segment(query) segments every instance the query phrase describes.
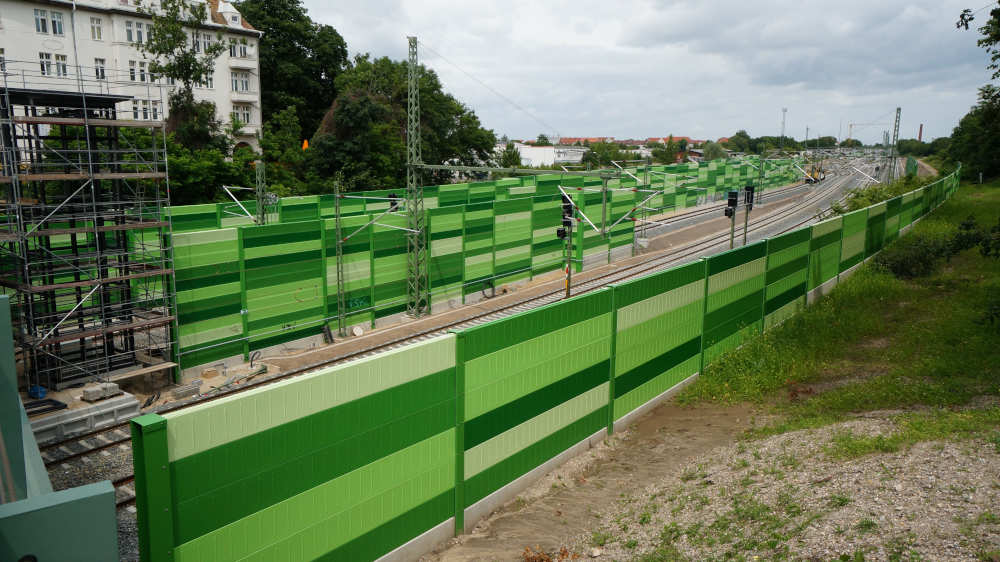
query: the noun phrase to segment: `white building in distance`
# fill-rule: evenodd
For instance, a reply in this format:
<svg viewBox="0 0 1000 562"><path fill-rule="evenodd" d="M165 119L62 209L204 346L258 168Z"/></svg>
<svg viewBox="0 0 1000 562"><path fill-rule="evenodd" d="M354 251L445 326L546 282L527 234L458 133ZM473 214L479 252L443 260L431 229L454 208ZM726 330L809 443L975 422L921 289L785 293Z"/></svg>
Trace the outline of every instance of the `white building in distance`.
<svg viewBox="0 0 1000 562"><path fill-rule="evenodd" d="M161 120L166 117L168 95L176 87L165 78L152 76L148 63L137 47L148 35L153 20L138 12L137 0L37 0L33 1L3 0L0 4L0 87L19 88L53 91L80 91L131 96L132 100L117 105L119 117L146 120ZM257 53L261 33L246 22L232 4L223 0L205 0L207 17L198 30L189 30L189 38L197 47L221 41L230 47L216 61L214 74L204 83L194 86L195 100L208 100L215 104L218 118L227 124L233 116L245 124L236 141L258 148L261 122L260 81ZM141 3L149 9L149 1Z"/></svg>
<svg viewBox="0 0 1000 562"><path fill-rule="evenodd" d="M562 164L580 164L584 155L589 149L585 147L573 146L535 146L514 141L514 146L519 152L521 159L521 165L530 167L549 166L557 163ZM498 143L495 149L499 152L503 151L506 146L502 143Z"/></svg>

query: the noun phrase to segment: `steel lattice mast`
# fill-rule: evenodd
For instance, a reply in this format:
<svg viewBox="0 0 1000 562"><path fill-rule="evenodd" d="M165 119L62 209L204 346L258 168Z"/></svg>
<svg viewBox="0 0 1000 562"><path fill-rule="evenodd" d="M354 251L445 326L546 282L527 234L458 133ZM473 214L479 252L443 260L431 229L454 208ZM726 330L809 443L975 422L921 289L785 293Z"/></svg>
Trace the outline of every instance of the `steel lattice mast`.
<svg viewBox="0 0 1000 562"><path fill-rule="evenodd" d="M428 265L426 239L426 219L424 211L423 192L420 171L422 163L420 125L419 78L417 37L408 37L409 46L408 79L407 134L406 211L408 220L407 245L407 313L413 318L429 313L428 278Z"/></svg>
<svg viewBox="0 0 1000 562"><path fill-rule="evenodd" d="M898 143L899 132L901 112L901 108L897 106L891 146L889 148L890 166L889 168L890 172L889 181L893 181L896 177L897 165L897 160L896 156Z"/></svg>

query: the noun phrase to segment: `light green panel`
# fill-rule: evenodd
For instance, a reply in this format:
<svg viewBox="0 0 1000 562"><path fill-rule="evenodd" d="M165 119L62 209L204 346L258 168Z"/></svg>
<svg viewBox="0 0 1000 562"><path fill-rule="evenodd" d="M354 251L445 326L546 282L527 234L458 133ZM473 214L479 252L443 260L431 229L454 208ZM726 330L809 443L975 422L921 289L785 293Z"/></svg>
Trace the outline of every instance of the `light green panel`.
<svg viewBox="0 0 1000 562"><path fill-rule="evenodd" d="M716 293L710 293L708 297L707 311L711 312L744 297L753 292L764 288L765 278L761 273L744 280L741 280L735 284L728 286L724 289ZM747 266L740 266L731 270L716 275L724 275ZM743 277L738 275L734 277Z"/></svg>
<svg viewBox="0 0 1000 562"><path fill-rule="evenodd" d="M765 290L765 299L769 300L784 293L784 292L793 288L798 285L806 282L808 275L808 270L802 269L783 278L767 286Z"/></svg>
<svg viewBox="0 0 1000 562"><path fill-rule="evenodd" d="M172 237L175 265L179 267L188 268L233 261L238 250L237 245L237 229L220 229L222 230L201 231L186 233L176 233Z"/></svg>
<svg viewBox="0 0 1000 562"><path fill-rule="evenodd" d="M345 364L338 365L217 400L166 414L170 461L174 461L345 403L455 366L455 335L449 334L434 339Z"/></svg>
<svg viewBox="0 0 1000 562"><path fill-rule="evenodd" d="M620 398L615 399L613 407L614 411L614 419L619 419L697 372L699 368L700 356L695 356L675 366L665 373L643 384Z"/></svg>
<svg viewBox="0 0 1000 562"><path fill-rule="evenodd" d="M761 321L757 320L751 324L735 332L729 336L721 340L704 351L705 359L705 363L707 364L729 351L738 347L741 343L761 330Z"/></svg>
<svg viewBox="0 0 1000 562"><path fill-rule="evenodd" d="M804 295L795 300L786 304L777 310L766 316L764 322L764 329L768 330L772 328L805 308L807 301Z"/></svg>
<svg viewBox="0 0 1000 562"><path fill-rule="evenodd" d="M174 558L176 562L238 560L250 558L257 560L275 560L281 551L297 560L314 559L372 530L384 522L399 516L453 487L455 475L455 429L450 429L435 436L389 455L360 468L282 501L177 547Z"/></svg>
<svg viewBox="0 0 1000 562"><path fill-rule="evenodd" d="M774 269L808 254L810 243L809 239L805 241L787 248L769 254L767 258L770 269Z"/></svg>
<svg viewBox="0 0 1000 562"><path fill-rule="evenodd" d="M841 254L841 261L845 261L847 259L863 252L865 248L865 243L867 231L862 229L861 231L843 238Z"/></svg>
<svg viewBox="0 0 1000 562"><path fill-rule="evenodd" d="M584 416L606 405L610 384L606 382L571 399L484 442L466 451L464 463L465 480L471 477L565 427Z"/></svg>
<svg viewBox="0 0 1000 562"><path fill-rule="evenodd" d="M572 325L465 362L466 395L465 400L465 418L470 419L562 379L566 373L573 373L607 359L610 354L610 312Z"/></svg>
<svg viewBox="0 0 1000 562"><path fill-rule="evenodd" d="M704 295L704 280L699 280L688 284L618 309L617 314L617 330L621 333L631 327L645 322L655 317L685 306L697 300L700 301Z"/></svg>
<svg viewBox="0 0 1000 562"><path fill-rule="evenodd" d="M708 311L712 311L746 294L755 287L760 290L764 279L755 279L765 273L766 265L766 256L752 261L740 266L734 267L709 277L708 286L709 297L708 304Z"/></svg>
<svg viewBox="0 0 1000 562"><path fill-rule="evenodd" d="M615 377L625 373L655 358L666 350L670 350L698 336L702 332L703 318L703 302L700 294L698 299L644 322L619 331L615 357Z"/></svg>

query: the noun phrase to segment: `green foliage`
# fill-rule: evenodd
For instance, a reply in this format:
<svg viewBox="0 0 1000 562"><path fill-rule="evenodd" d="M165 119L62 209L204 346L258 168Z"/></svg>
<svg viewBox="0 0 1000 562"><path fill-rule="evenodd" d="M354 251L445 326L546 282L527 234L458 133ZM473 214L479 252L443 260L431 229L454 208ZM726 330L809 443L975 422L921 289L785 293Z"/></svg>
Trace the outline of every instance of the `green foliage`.
<svg viewBox="0 0 1000 562"><path fill-rule="evenodd" d="M887 246L873 258L874 263L897 276L906 279L926 276L932 273L940 262L949 255L951 249L954 245L956 230L954 226L940 221L925 221L919 229L899 238Z"/></svg>
<svg viewBox="0 0 1000 562"><path fill-rule="evenodd" d="M896 430L888 435L859 436L849 431L837 432L825 450L826 454L833 458L854 458L874 453L895 452L922 441L979 437L988 437L992 431L1000 427L1000 408L993 407L981 410L953 411L945 409L905 414L895 417Z"/></svg>
<svg viewBox="0 0 1000 562"><path fill-rule="evenodd" d="M503 150L499 152L496 160L498 166L506 168L515 168L521 166L521 157L519 152L513 142L508 142Z"/></svg>
<svg viewBox="0 0 1000 562"><path fill-rule="evenodd" d="M194 34L201 33L202 22L207 20L207 3L188 0L161 0L156 10L140 5L139 11L152 19L152 27L148 32L145 42L136 43L136 47L144 57L150 60L150 72L155 75L172 78L181 84L180 93L189 95L194 84L201 82L214 72L215 59L227 48L221 41L221 35L210 45L204 45L196 49L195 45L202 43L194 38Z"/></svg>
<svg viewBox="0 0 1000 562"><path fill-rule="evenodd" d="M855 189L849 191L844 205L833 210L843 213L849 212L867 207L893 198L919 188L935 180L931 178L921 178L914 176L905 176L887 184L879 183Z"/></svg>
<svg viewBox="0 0 1000 562"><path fill-rule="evenodd" d="M723 159L727 157L726 151L717 143L709 141L702 146L703 154L703 160L707 162L718 159Z"/></svg>
<svg viewBox="0 0 1000 562"><path fill-rule="evenodd" d="M858 148L863 146L863 143L856 139L846 139L840 143L840 146L846 148Z"/></svg>
<svg viewBox="0 0 1000 562"><path fill-rule="evenodd" d="M215 103L205 100L195 101L192 91L181 88L171 93L168 101L170 110L166 123L167 130L173 133L173 139L187 148L195 150L217 150L227 154L232 148L232 138L228 131L224 131L222 123L217 119ZM176 173L171 165L171 178Z"/></svg>
<svg viewBox="0 0 1000 562"><path fill-rule="evenodd" d="M665 164L675 164L678 152L678 148L677 144L674 140L673 135L669 135L667 142L662 147L658 145L651 150L651 155L654 161Z"/></svg>
<svg viewBox="0 0 1000 562"><path fill-rule="evenodd" d="M314 22L308 15L300 0L244 0L234 3L245 19L263 33L259 46L259 63L263 86L261 94L262 113L265 122L290 106L294 106L302 129L307 138L313 135L337 94L336 79L349 65L347 45L342 36L331 26Z"/></svg>
<svg viewBox="0 0 1000 562"><path fill-rule="evenodd" d="M610 166L612 161L619 161L628 159L631 154L625 151L616 143L598 142L590 145L590 150L584 156L582 162L585 164L590 164L594 167Z"/></svg>
<svg viewBox="0 0 1000 562"><path fill-rule="evenodd" d="M963 178L977 178L980 172L987 178L1000 174L1000 158L996 158L1000 151L1000 88L992 85L987 85L980 88L978 102L960 121L953 131L948 153L951 160L962 163Z"/></svg>
<svg viewBox="0 0 1000 562"><path fill-rule="evenodd" d="M302 175L305 153L301 148L301 130L296 109L293 105L278 112L264 124L260 141L266 167L268 190L281 196L307 193Z"/></svg>
<svg viewBox="0 0 1000 562"><path fill-rule="evenodd" d="M405 144L407 89L407 63L386 58L371 59L368 55L356 57L351 68L339 75L336 81L337 96L323 120L306 156L306 166L310 192L317 193L325 190L327 181L336 171L342 171L347 182L359 189L401 188L405 185ZM496 138L492 131L482 127L475 113L443 90L435 72L421 67L419 82L421 113L422 158L424 162L437 163L449 162L471 165L492 159ZM423 175L424 184L446 183L452 179L449 171Z"/></svg>
<svg viewBox="0 0 1000 562"><path fill-rule="evenodd" d="M539 146L551 146L552 144L548 137L544 134L539 134L534 145Z"/></svg>

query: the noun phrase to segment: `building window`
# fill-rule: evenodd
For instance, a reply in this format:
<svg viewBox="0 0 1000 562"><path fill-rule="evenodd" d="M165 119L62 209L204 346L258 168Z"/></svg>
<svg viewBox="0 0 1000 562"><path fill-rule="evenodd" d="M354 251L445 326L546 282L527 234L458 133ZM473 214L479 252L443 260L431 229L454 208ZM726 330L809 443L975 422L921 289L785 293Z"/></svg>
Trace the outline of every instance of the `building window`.
<svg viewBox="0 0 1000 562"><path fill-rule="evenodd" d="M151 101L151 116L153 120L159 120L159 101Z"/></svg>
<svg viewBox="0 0 1000 562"><path fill-rule="evenodd" d="M48 33L47 10L34 9L35 24L36 32L41 33Z"/></svg>
<svg viewBox="0 0 1000 562"><path fill-rule="evenodd" d="M141 105L142 103L142 120L149 120L149 115L150 105L148 100L142 100Z"/></svg>
<svg viewBox="0 0 1000 562"><path fill-rule="evenodd" d="M129 77L131 81L136 81L137 69L137 65L136 61L129 61Z"/></svg>
<svg viewBox="0 0 1000 562"><path fill-rule="evenodd" d="M237 57L237 44L235 38L229 38L229 53L230 57Z"/></svg>
<svg viewBox="0 0 1000 562"><path fill-rule="evenodd" d="M46 76L50 76L52 71L51 67L51 63L52 55L49 53L39 52L40 69L41 75Z"/></svg>
<svg viewBox="0 0 1000 562"><path fill-rule="evenodd" d="M52 11L51 15L52 33L56 35L63 35L63 18L61 13Z"/></svg>
<svg viewBox="0 0 1000 562"><path fill-rule="evenodd" d="M90 17L90 29L92 41L93 40L99 41L102 40L102 19L98 17Z"/></svg>
<svg viewBox="0 0 1000 562"><path fill-rule="evenodd" d="M133 100L132 103L133 119L139 120L139 103L137 100Z"/></svg>
<svg viewBox="0 0 1000 562"><path fill-rule="evenodd" d="M59 76L64 77L68 75L67 60L67 56L63 55L55 54L55 63L56 75Z"/></svg>
<svg viewBox="0 0 1000 562"><path fill-rule="evenodd" d="M245 41L239 45L239 57L242 58L247 58L248 56L248 47Z"/></svg>
<svg viewBox="0 0 1000 562"><path fill-rule="evenodd" d="M251 123L252 109L250 105L242 104L234 104L231 114L231 119L237 120L246 125Z"/></svg>
<svg viewBox="0 0 1000 562"><path fill-rule="evenodd" d="M204 48L207 50L211 47L213 40L213 36L209 33L205 33L204 32L203 37Z"/></svg>
<svg viewBox="0 0 1000 562"><path fill-rule="evenodd" d="M139 71L139 82L145 82L146 78L147 62L145 61L141 61L138 63Z"/></svg>
<svg viewBox="0 0 1000 562"><path fill-rule="evenodd" d="M95 72L95 76L97 80L106 80L106 73L105 69L106 65L106 60L102 58L94 58Z"/></svg>
<svg viewBox="0 0 1000 562"><path fill-rule="evenodd" d="M250 80L248 72L237 72L233 71L231 74L231 86L233 92L248 92L250 88L249 89Z"/></svg>
<svg viewBox="0 0 1000 562"><path fill-rule="evenodd" d="M125 21L126 39L127 42L133 42L133 23L130 21Z"/></svg>
<svg viewBox="0 0 1000 562"><path fill-rule="evenodd" d="M140 22L136 22L136 43L141 45L144 41L143 24Z"/></svg>
<svg viewBox="0 0 1000 562"><path fill-rule="evenodd" d="M198 32L193 32L192 35L193 46L193 50L196 54L201 51L201 41L200 36L202 35Z"/></svg>
<svg viewBox="0 0 1000 562"><path fill-rule="evenodd" d="M175 78L173 77L167 77L166 81L168 85L172 86L175 85Z"/></svg>
<svg viewBox="0 0 1000 562"><path fill-rule="evenodd" d="M238 15L232 15L231 18L231 22L234 23L238 24L240 21L240 16Z"/></svg>
<svg viewBox="0 0 1000 562"><path fill-rule="evenodd" d="M5 59L5 52L4 48L0 48L0 72L6 72Z"/></svg>

